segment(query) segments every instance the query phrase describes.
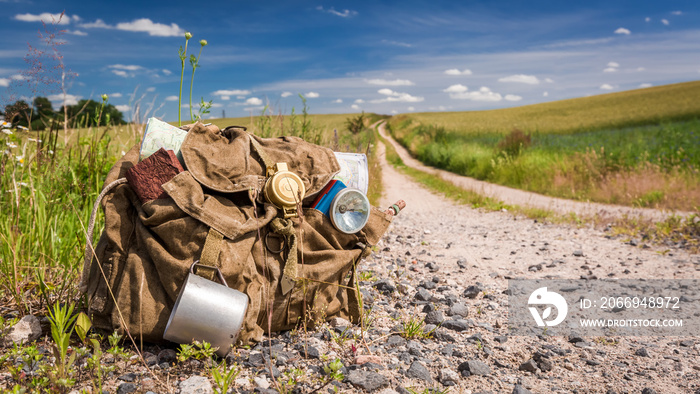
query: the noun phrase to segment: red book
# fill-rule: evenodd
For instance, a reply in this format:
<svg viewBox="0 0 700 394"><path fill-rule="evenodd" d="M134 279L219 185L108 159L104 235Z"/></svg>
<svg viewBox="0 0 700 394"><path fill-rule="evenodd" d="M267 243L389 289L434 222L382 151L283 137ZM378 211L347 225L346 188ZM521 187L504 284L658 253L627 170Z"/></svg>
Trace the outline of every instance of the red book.
<svg viewBox="0 0 700 394"><path fill-rule="evenodd" d="M172 150L166 150L160 147L160 149L127 171L126 176L129 183L143 203L157 199L169 197L161 186L170 180L176 175L184 170L181 164Z"/></svg>

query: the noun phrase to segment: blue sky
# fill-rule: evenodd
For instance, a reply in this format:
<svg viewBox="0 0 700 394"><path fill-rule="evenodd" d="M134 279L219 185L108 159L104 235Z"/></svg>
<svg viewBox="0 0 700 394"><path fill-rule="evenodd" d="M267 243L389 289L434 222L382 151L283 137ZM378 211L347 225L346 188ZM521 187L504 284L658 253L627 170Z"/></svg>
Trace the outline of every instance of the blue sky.
<svg viewBox="0 0 700 394"><path fill-rule="evenodd" d="M59 47L65 66L77 75L66 83L67 102L108 94L111 102L131 117L135 102L139 102L142 113L176 121L180 66L177 50L184 42L184 31L192 32L188 53L198 53L200 39L207 39L195 77L193 101L213 100L212 117L257 115L267 103L277 112L300 111L299 93L306 96L311 113L346 113L363 111L387 114L432 111L457 111L502 108L700 79L700 1L588 1L579 3L556 1L328 1L266 2L234 1L183 2L0 0L3 21L0 25L0 97L4 106L8 99L32 98L27 79L21 80L29 45L41 47L37 32L43 30L41 20L51 24L54 14L65 12L59 26L64 44ZM37 94L50 97L56 107L64 100L58 85L42 86ZM191 69L186 64L184 97L187 101Z"/></svg>

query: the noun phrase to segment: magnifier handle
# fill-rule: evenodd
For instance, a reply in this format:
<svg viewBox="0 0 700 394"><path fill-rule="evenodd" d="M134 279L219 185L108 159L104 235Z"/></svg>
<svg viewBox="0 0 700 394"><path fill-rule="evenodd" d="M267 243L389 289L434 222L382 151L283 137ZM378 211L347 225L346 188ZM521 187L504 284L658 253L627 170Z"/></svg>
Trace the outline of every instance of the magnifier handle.
<svg viewBox="0 0 700 394"><path fill-rule="evenodd" d="M406 207L406 202L403 200L398 200L396 203L391 206L386 210L385 211L386 214L393 216L398 215L398 213Z"/></svg>

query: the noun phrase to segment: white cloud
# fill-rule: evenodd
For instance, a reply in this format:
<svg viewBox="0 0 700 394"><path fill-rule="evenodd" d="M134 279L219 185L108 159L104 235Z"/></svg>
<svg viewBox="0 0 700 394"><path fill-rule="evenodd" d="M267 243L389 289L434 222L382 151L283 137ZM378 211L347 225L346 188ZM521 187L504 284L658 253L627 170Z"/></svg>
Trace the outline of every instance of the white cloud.
<svg viewBox="0 0 700 394"><path fill-rule="evenodd" d="M262 105L263 101L259 98L255 97L252 97L246 100L244 105L248 105L257 106Z"/></svg>
<svg viewBox="0 0 700 394"><path fill-rule="evenodd" d="M116 92L117 93L112 93L108 95L111 98L121 98L123 96L122 93Z"/></svg>
<svg viewBox="0 0 700 394"><path fill-rule="evenodd" d="M56 23L60 25L66 25L70 23L71 17L64 15L62 17L60 13L53 14L51 13L42 13L37 15L35 14L25 13L27 14L17 14L13 19L26 22L43 22L47 24Z"/></svg>
<svg viewBox="0 0 700 394"><path fill-rule="evenodd" d="M502 100L502 96L498 93L493 92L487 87L481 87L479 91L471 91L473 92L466 91L450 93L449 96L453 99L457 99L477 101L493 102L497 102Z"/></svg>
<svg viewBox="0 0 700 394"><path fill-rule="evenodd" d="M238 90L218 90L212 93L212 95L219 96L245 96L250 94L251 92L248 90L240 90L236 89Z"/></svg>
<svg viewBox="0 0 700 394"><path fill-rule="evenodd" d="M364 80L369 84L375 85L396 86L411 86L415 84L412 81L408 80L398 79L394 80L376 79L372 79L368 80Z"/></svg>
<svg viewBox="0 0 700 394"><path fill-rule="evenodd" d="M517 95L516 95L509 94L504 97L506 101L518 101L522 100L522 97Z"/></svg>
<svg viewBox="0 0 700 394"><path fill-rule="evenodd" d="M67 33L70 34L78 36L86 36L89 35L85 32L79 30L75 30L71 31L72 30L66 30Z"/></svg>
<svg viewBox="0 0 700 394"><path fill-rule="evenodd" d="M320 11L335 15L341 17L345 18L352 17L358 15L358 12L356 11L346 9L342 11L337 11L332 7L329 9L325 9L321 6L318 6L316 9Z"/></svg>
<svg viewBox="0 0 700 394"><path fill-rule="evenodd" d="M153 92L157 89L154 87L150 87L145 90L148 92Z"/></svg>
<svg viewBox="0 0 700 394"><path fill-rule="evenodd" d="M615 34L630 35L631 33L631 31L630 30L626 28L621 27L614 31Z"/></svg>
<svg viewBox="0 0 700 394"><path fill-rule="evenodd" d="M288 97L292 95L293 95L293 93L288 91L284 91L286 92L281 93L281 97L284 98Z"/></svg>
<svg viewBox="0 0 700 394"><path fill-rule="evenodd" d="M115 106L116 109L122 112L129 112L131 108L130 107L129 105L119 105Z"/></svg>
<svg viewBox="0 0 700 394"><path fill-rule="evenodd" d="M389 97L383 99L371 100L371 103L398 102L420 102L424 101L424 97L414 96L407 93L395 92L387 88L378 90L378 93Z"/></svg>
<svg viewBox="0 0 700 394"><path fill-rule="evenodd" d="M118 76L126 78L130 76L131 75L127 72L122 70L112 70L113 73Z"/></svg>
<svg viewBox="0 0 700 394"><path fill-rule="evenodd" d="M319 93L315 92L309 92L304 95L307 98L318 98L320 96Z"/></svg>
<svg viewBox="0 0 700 394"><path fill-rule="evenodd" d="M54 94L47 97L52 103L56 110L65 103L65 105L76 105L81 97L79 96L68 94L65 95L65 102L64 99L64 94Z"/></svg>
<svg viewBox="0 0 700 394"><path fill-rule="evenodd" d="M462 93L467 91L469 89L465 86L460 84L455 84L457 85L452 85L449 87L443 90L443 92L450 93Z"/></svg>
<svg viewBox="0 0 700 394"><path fill-rule="evenodd" d="M343 100L339 98L339 99L334 100L333 103L337 103L338 104L343 103Z"/></svg>
<svg viewBox="0 0 700 394"><path fill-rule="evenodd" d="M80 27L87 28L101 28L110 29L114 27L109 25L108 25L101 19L97 19L93 22L85 23L79 25Z"/></svg>
<svg viewBox="0 0 700 394"><path fill-rule="evenodd" d="M614 72L618 71L618 69L613 67L608 67L603 70L603 72Z"/></svg>
<svg viewBox="0 0 700 394"><path fill-rule="evenodd" d="M226 101L230 100L230 96L223 95L219 97L221 98L219 99Z"/></svg>
<svg viewBox="0 0 700 394"><path fill-rule="evenodd" d="M668 26L671 23L666 19L661 19L661 23Z"/></svg>
<svg viewBox="0 0 700 394"><path fill-rule="evenodd" d="M671 13L672 15L676 15L678 16L683 15L683 12L679 10L677 11L672 11Z"/></svg>
<svg viewBox="0 0 700 394"><path fill-rule="evenodd" d="M29 79L23 75L19 74L15 74L11 76L11 79L14 80L19 81Z"/></svg>
<svg viewBox="0 0 700 394"><path fill-rule="evenodd" d="M171 71L167 69L163 69L162 72L164 75L168 75L168 76L172 74L172 72Z"/></svg>
<svg viewBox="0 0 700 394"><path fill-rule="evenodd" d="M407 109L407 110L412 112L415 111L415 107L411 106L410 105Z"/></svg>
<svg viewBox="0 0 700 394"><path fill-rule="evenodd" d="M609 67L613 67L616 68L620 66L619 63L615 62L610 62L606 65Z"/></svg>
<svg viewBox="0 0 700 394"><path fill-rule="evenodd" d="M362 99L357 99L353 102L356 104L360 104L364 103L364 100Z"/></svg>
<svg viewBox="0 0 700 394"><path fill-rule="evenodd" d="M406 47L409 48L413 46L413 45L409 43L401 42L390 40L383 39L381 42L385 44L402 47Z"/></svg>
<svg viewBox="0 0 700 394"><path fill-rule="evenodd" d="M137 19L131 22L117 23L116 28L120 30L136 32L146 32L151 36L170 37L184 35L185 31L176 24L172 23L168 25L154 22L147 18L140 18L142 19Z"/></svg>
<svg viewBox="0 0 700 394"><path fill-rule="evenodd" d="M0 87L8 87L10 82L11 81L7 78L0 78Z"/></svg>
<svg viewBox="0 0 700 394"><path fill-rule="evenodd" d="M164 99L167 101L178 101L179 99L179 97L174 95L170 95L172 96L168 96Z"/></svg>
<svg viewBox="0 0 700 394"><path fill-rule="evenodd" d="M645 71L645 68L643 67L639 67L635 70L639 72Z"/></svg>
<svg viewBox="0 0 700 394"><path fill-rule="evenodd" d="M358 105L354 104L350 107L355 110L359 110L361 109Z"/></svg>
<svg viewBox="0 0 700 394"><path fill-rule="evenodd" d="M444 74L449 75L455 76L464 75L471 75L472 73L472 71L468 69L461 70L461 71L458 69L449 69L444 71Z"/></svg>
<svg viewBox="0 0 700 394"><path fill-rule="evenodd" d="M119 64L115 64L113 65L109 65L108 67L113 69L117 69L131 71L136 71L141 69L144 67L137 65L127 65Z"/></svg>
<svg viewBox="0 0 700 394"><path fill-rule="evenodd" d="M639 88L646 88L654 86L650 83L643 83L639 85Z"/></svg>
<svg viewBox="0 0 700 394"><path fill-rule="evenodd" d="M608 84L605 84L601 85L599 89L604 90L613 90L613 86L612 86Z"/></svg>
<svg viewBox="0 0 700 394"><path fill-rule="evenodd" d="M543 97L548 97L549 95L550 94L546 91L544 92L543 93Z"/></svg>
<svg viewBox="0 0 700 394"><path fill-rule="evenodd" d="M501 78L497 81L502 82L513 82L529 84L535 85L540 83L539 79L535 76L531 75L517 74L519 75L513 75L506 77Z"/></svg>
<svg viewBox="0 0 700 394"><path fill-rule="evenodd" d="M545 78L545 80L544 81L548 83L554 83L554 80L550 78Z"/></svg>
<svg viewBox="0 0 700 394"><path fill-rule="evenodd" d="M651 18L650 17L646 17L645 20L645 22L650 22L651 20Z"/></svg>

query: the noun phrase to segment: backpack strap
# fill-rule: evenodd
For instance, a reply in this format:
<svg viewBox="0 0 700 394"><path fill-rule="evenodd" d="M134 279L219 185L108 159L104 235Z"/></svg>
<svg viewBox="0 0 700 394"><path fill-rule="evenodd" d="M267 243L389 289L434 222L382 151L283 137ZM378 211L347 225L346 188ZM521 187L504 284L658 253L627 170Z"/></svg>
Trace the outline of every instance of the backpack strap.
<svg viewBox="0 0 700 394"><path fill-rule="evenodd" d="M84 263L80 287L80 291L84 293L87 291L89 271L94 252L93 241L93 235L97 212L103 198L113 189L118 186L127 182L127 178L119 178L104 187L102 191L98 196L93 206L87 230L85 253L84 254Z"/></svg>
<svg viewBox="0 0 700 394"><path fill-rule="evenodd" d="M219 265L218 262L218 258L221 251L223 240L223 234L212 227L211 226L206 237L204 245L201 254L198 266L198 275L210 280L214 280L216 276L215 275L218 270ZM201 268L205 268L208 272L205 274Z"/></svg>

